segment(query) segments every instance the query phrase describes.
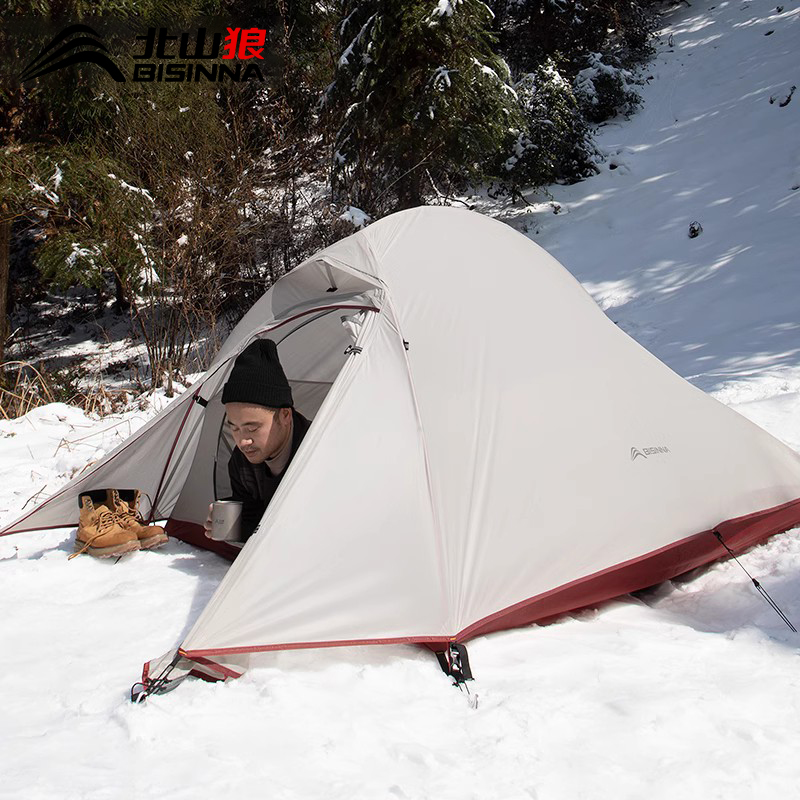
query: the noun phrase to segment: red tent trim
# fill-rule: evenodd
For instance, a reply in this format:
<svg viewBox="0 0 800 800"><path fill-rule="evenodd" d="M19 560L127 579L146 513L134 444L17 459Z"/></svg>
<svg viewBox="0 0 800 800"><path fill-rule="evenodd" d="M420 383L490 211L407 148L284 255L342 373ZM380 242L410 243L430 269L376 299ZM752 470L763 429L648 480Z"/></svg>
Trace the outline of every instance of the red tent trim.
<svg viewBox="0 0 800 800"><path fill-rule="evenodd" d="M711 530L706 530L641 556L571 582L521 602L481 619L456 634L456 640L462 641L494 631L521 626L553 617L565 612L581 608L662 582L701 566L726 557L727 553L714 536ZM721 534L726 544L734 551L741 551L758 543L769 537L800 524L800 498L788 503L720 523L715 529Z"/></svg>
<svg viewBox="0 0 800 800"><path fill-rule="evenodd" d="M484 634L546 620L565 612L582 608L667 580L695 568L726 557L727 553L714 536L712 530L718 531L732 551L740 551L800 524L800 497L785 504L726 521L712 529L690 536L646 554L545 592L483 618L452 636L423 636L289 643L181 651L188 658L200 662L200 658L281 650L377 644L423 644L432 649L444 649L450 641L464 642Z"/></svg>

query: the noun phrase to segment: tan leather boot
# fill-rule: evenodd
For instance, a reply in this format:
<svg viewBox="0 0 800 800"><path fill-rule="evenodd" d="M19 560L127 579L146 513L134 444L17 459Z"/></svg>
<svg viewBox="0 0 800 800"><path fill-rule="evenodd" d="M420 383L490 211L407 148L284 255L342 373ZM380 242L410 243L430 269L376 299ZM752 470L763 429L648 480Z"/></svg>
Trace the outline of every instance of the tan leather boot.
<svg viewBox="0 0 800 800"><path fill-rule="evenodd" d="M96 557L114 557L140 549L138 537L121 526L115 514L104 504L95 505L90 494L84 494L79 497L80 508L78 529L73 553L68 558L72 558L84 552Z"/></svg>
<svg viewBox="0 0 800 800"><path fill-rule="evenodd" d="M140 493L139 489L127 490L107 489L107 504L115 513L121 526L126 530L136 535L141 549L152 549L162 545L168 541L168 537L162 527L146 524L139 510Z"/></svg>

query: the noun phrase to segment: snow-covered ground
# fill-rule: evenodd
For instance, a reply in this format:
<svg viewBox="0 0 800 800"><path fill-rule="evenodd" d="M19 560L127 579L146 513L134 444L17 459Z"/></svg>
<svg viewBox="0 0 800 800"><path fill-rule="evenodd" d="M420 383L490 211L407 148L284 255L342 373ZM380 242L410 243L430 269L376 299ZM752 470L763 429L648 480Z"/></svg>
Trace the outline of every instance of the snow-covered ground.
<svg viewBox="0 0 800 800"><path fill-rule="evenodd" d="M451 687L430 653L403 646L275 653L268 664L227 685L186 682L174 692L134 707L126 697L145 660L169 650L187 630L227 569L227 562L174 541L157 552L139 552L116 563L83 557L67 562L72 535L66 530L0 538L0 798L10 798L329 798L488 798L553 800L651 798L787 798L800 796L800 701L799 638L784 626L733 561L560 621L476 639L469 645L479 708ZM638 115L606 125L597 140L608 156L600 175L572 187L552 187L553 200L491 211L527 233L575 273L613 319L674 369L800 451L800 96L781 106L800 77L800 8L797 0L777 6L764 2L694 2L669 11ZM0 525L50 492L149 418L165 401L159 394L146 409L93 421L69 406L53 405L0 425ZM795 529L742 556L794 622L800 623L800 531ZM695 239L687 235L693 220L704 228Z"/></svg>

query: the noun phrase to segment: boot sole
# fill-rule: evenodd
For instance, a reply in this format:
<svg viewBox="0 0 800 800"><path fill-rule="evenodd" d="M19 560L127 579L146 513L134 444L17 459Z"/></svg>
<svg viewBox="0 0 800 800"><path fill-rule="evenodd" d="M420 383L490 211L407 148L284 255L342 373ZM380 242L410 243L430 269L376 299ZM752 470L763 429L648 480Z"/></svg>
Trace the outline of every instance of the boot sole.
<svg viewBox="0 0 800 800"><path fill-rule="evenodd" d="M123 555L140 549L140 545L137 539L117 545L103 548L93 547L91 546L84 551L88 555L99 558L105 558ZM75 554L83 548L83 543L76 539L74 550Z"/></svg>
<svg viewBox="0 0 800 800"><path fill-rule="evenodd" d="M140 549L155 549L167 543L169 537L164 532L144 539L139 539L139 545Z"/></svg>

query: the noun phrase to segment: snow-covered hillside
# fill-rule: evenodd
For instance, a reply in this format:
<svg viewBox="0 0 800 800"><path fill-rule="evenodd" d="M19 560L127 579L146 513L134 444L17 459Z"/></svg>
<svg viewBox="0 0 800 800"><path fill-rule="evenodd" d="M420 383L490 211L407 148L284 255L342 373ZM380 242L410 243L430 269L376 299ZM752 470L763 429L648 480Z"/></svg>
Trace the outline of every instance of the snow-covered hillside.
<svg viewBox="0 0 800 800"><path fill-rule="evenodd" d="M67 562L73 535L65 531L22 534L0 538L0 798L262 798L578 800L791 798L800 795L800 705L799 636L789 631L732 561L557 622L478 638L469 647L480 702L475 710L440 671L433 655L410 646L278 652L237 681L221 685L187 681L174 692L134 707L126 694L146 661L178 643L225 573L228 562L176 542L114 562L81 557ZM530 207L480 207L532 236L578 277L615 322L679 373L800 451L800 95L786 101L800 80L800 2L693 2L668 10L638 115L605 125L597 139L607 157L598 176L571 187L552 186L552 198L530 197ZM49 406L0 425L0 523L9 522L148 419L165 401L158 395L148 408L95 421L64 405ZM741 557L795 623L800 623L800 529L775 538ZM697 221L703 232L690 239L689 225Z"/></svg>

